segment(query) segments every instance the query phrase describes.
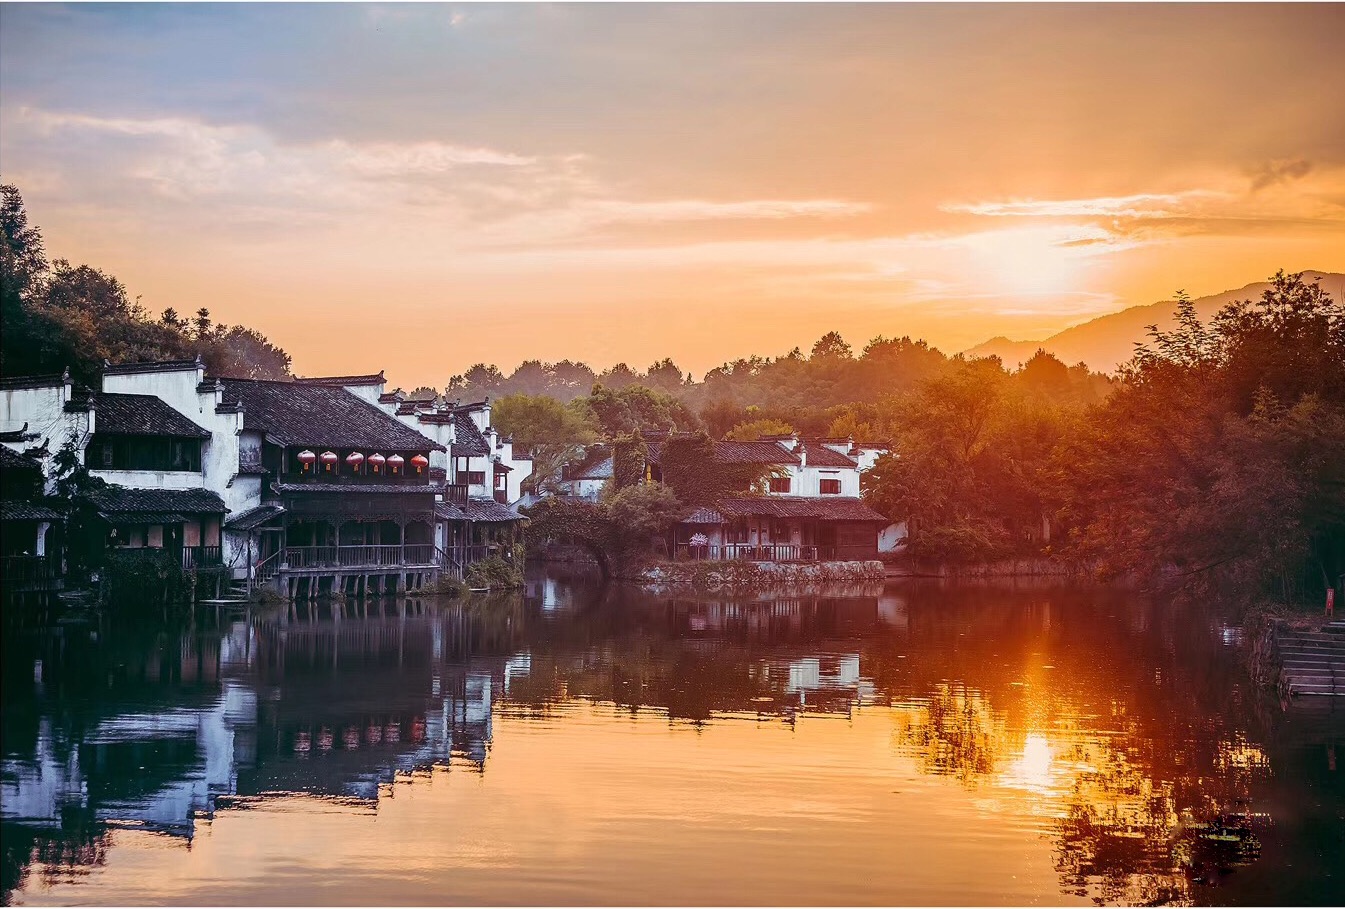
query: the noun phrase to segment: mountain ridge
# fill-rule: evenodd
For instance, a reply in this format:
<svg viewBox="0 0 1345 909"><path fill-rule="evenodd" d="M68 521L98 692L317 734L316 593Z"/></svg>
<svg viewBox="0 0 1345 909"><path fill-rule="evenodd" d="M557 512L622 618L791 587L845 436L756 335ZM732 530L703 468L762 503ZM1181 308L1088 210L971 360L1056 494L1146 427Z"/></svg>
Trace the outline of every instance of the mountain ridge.
<svg viewBox="0 0 1345 909"><path fill-rule="evenodd" d="M1148 304L1135 305L1097 317L1039 340L1014 341L1000 334L961 352L968 357L1000 356L1006 367L1012 368L1033 356L1038 349L1043 349L1071 365L1084 361L1093 371L1112 372L1133 355L1135 344L1146 339L1148 326L1157 324L1160 329L1171 328L1176 300L1166 300ZM1193 303L1199 317L1205 321L1226 304L1238 300L1259 298L1271 282L1259 281L1238 288L1194 299ZM1328 291L1339 300L1345 297L1345 273L1307 270L1302 273L1306 281L1320 279Z"/></svg>

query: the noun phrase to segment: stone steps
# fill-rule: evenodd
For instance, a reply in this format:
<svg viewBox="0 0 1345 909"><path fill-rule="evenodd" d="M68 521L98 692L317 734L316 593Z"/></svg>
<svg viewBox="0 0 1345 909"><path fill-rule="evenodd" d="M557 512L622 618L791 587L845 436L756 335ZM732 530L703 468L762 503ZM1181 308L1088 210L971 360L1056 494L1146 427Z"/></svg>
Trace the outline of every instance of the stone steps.
<svg viewBox="0 0 1345 909"><path fill-rule="evenodd" d="M1345 635L1336 631L1333 626L1339 624L1345 627L1345 623L1329 623L1321 632L1282 630L1277 631L1276 644L1281 664L1280 690L1290 696L1345 697Z"/></svg>

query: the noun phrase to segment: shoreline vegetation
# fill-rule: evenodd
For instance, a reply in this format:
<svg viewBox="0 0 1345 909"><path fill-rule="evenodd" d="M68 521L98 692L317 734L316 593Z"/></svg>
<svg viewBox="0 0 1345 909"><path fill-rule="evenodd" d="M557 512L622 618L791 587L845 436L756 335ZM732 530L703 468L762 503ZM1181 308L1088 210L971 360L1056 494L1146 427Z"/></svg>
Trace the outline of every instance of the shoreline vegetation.
<svg viewBox="0 0 1345 909"><path fill-rule="evenodd" d="M920 339L876 337L858 352L835 331L777 358L753 355L725 363L696 381L667 357L641 372L622 362L599 372L582 363L526 361L509 374L482 362L431 391L455 399L491 396L496 428L536 458L530 492L541 494L592 442L605 441L616 451L616 475L597 504L544 499L528 510L530 549L558 540L578 544L609 577L633 576L646 568L679 516L763 479L705 467L704 450L715 439L749 440L785 432L880 442L892 448L862 477L864 502L906 529L905 572L952 577L1055 575L1120 580L1242 602L1321 607L1326 589L1341 587L1345 569L1345 308L1317 283L1280 271L1259 299L1231 303L1203 323L1188 296L1178 293L1174 328L1152 327L1130 361L1110 376L1065 363L1043 350L1015 369L997 359L948 356ZM70 371L79 380L94 377L105 359L135 361L200 354L213 372L290 378L290 355L251 328L216 324L205 310L186 320L169 307L155 317L104 271L47 257L40 231L30 224L18 188L5 185L0 203L0 261L4 324L0 375ZM642 431L687 433L681 464L665 467L663 484L628 475ZM467 586L517 585L517 557L499 570L485 565Z"/></svg>

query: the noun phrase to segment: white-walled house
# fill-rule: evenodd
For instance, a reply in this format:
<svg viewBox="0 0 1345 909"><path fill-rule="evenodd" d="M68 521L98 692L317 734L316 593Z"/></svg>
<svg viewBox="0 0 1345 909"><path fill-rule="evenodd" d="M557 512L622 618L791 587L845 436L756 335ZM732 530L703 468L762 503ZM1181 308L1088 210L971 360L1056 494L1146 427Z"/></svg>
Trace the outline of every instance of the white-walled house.
<svg viewBox="0 0 1345 909"><path fill-rule="evenodd" d="M584 457L576 463L566 466L562 469L560 479L555 482L556 491L560 495L579 498L596 503L602 491L613 477L614 461L611 445L594 445L585 452Z"/></svg>
<svg viewBox="0 0 1345 909"><path fill-rule="evenodd" d="M887 450L881 446L858 446L849 439L808 439L793 435L768 437L757 441L715 441L714 456L719 462L754 465L770 471L761 494L727 498L713 508L699 507L674 529L674 555L697 558L822 559L870 559L893 549L904 534L862 501L860 476ZM661 479L661 460L667 435L646 434L648 476L655 481Z"/></svg>
<svg viewBox="0 0 1345 909"><path fill-rule="evenodd" d="M108 528L101 546L181 550L184 567L229 566L235 579L265 583L274 579L292 595L330 589L377 583L380 590L427 581L444 567L460 572L466 564L493 553L521 518L510 506L532 466L489 426L490 404L409 409L384 391L383 375L273 381L211 377L198 360L106 365L98 390L77 387L66 375L9 378L0 383L0 442L16 457L37 466L50 487L56 451L72 440L77 460L109 486L88 493L82 501ZM4 516L29 519L34 505L4 508Z"/></svg>

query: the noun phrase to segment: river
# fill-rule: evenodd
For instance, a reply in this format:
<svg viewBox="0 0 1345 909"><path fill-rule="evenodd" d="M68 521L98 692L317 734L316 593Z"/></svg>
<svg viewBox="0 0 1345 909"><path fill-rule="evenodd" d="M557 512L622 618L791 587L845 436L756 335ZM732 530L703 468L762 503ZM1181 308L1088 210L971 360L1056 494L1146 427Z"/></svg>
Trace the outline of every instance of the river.
<svg viewBox="0 0 1345 909"><path fill-rule="evenodd" d="M1210 612L1104 587L907 581L747 600L658 596L553 570L530 576L527 590L468 602L409 600L175 617L9 616L3 642L3 885L6 904L1087 904L1345 904L1345 711L1289 708L1250 684L1237 661L1238 631Z"/></svg>

